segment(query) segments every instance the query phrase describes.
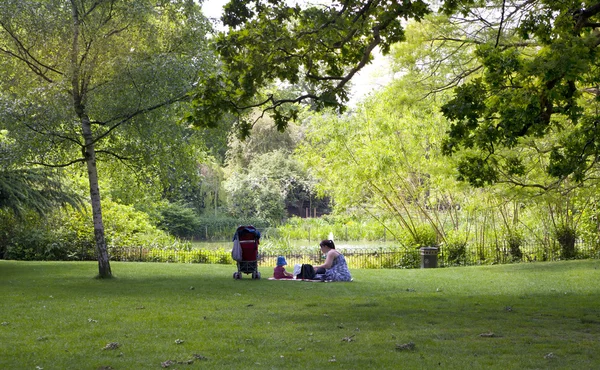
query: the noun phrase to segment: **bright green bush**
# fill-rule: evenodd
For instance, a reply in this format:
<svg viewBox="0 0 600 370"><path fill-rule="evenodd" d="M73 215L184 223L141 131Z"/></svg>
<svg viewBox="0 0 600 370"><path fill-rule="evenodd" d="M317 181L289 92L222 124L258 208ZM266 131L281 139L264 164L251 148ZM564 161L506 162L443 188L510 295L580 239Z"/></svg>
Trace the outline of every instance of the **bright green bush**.
<svg viewBox="0 0 600 370"><path fill-rule="evenodd" d="M42 217L36 214L29 214L24 220L12 220L6 215L1 215L6 222L2 222L4 253L4 257L8 259L29 260L71 260L88 259L95 254L95 243L91 211L87 208L83 213L71 209L56 211L46 217ZM180 241L164 231L158 229L151 223L147 214L137 211L131 206L122 205L106 199L103 203L103 214L106 242L109 247L182 248L191 248L189 243Z"/></svg>
<svg viewBox="0 0 600 370"><path fill-rule="evenodd" d="M17 219L6 213L0 215L3 251L2 256L7 259L28 260L65 260L76 259L82 253L88 253L90 248L93 253L93 238L86 238L72 229L67 234L68 226L58 218L50 217L46 218L36 213L28 212L23 219Z"/></svg>

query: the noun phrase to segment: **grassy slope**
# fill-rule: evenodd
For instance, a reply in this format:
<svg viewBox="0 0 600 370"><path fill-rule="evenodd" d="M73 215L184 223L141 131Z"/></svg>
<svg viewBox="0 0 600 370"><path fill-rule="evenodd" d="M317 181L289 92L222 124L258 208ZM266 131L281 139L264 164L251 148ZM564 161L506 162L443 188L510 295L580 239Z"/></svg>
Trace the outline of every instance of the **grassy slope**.
<svg viewBox="0 0 600 370"><path fill-rule="evenodd" d="M170 360L183 362L198 354L208 358L189 364L172 364L170 368L232 368L281 369L328 368L351 369L382 368L486 368L509 369L569 368L586 369L600 368L600 261L582 261L416 270L355 270L353 283L325 283L254 281L245 276L241 281L232 280L234 266L173 264L111 263L116 279L104 281L92 278L97 271L96 263L0 261L0 369L96 369L109 366L115 369L160 369L163 362ZM396 344L415 343L415 350L397 350ZM113 350L102 350L110 342L119 342L120 348ZM273 273L269 267L260 270L265 278ZM492 338L479 335L493 332Z"/></svg>

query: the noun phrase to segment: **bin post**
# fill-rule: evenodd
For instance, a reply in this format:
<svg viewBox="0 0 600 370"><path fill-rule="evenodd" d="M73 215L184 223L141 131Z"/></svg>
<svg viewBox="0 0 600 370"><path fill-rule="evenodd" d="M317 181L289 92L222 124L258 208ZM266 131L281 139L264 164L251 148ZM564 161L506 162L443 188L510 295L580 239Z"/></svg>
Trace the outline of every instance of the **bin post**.
<svg viewBox="0 0 600 370"><path fill-rule="evenodd" d="M421 263L421 268L436 268L437 266L437 262L438 248L436 247L422 247L421 249L420 247Z"/></svg>

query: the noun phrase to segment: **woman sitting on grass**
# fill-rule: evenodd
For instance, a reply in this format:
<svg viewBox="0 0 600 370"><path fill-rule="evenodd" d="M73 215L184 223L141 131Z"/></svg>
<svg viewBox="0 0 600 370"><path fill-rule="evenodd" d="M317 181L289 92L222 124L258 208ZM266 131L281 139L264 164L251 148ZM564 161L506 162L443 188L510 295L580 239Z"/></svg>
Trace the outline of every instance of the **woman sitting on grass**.
<svg viewBox="0 0 600 370"><path fill-rule="evenodd" d="M318 274L324 273L324 281L353 281L344 256L335 249L334 241L330 240L323 240L320 244L321 251L326 255L325 261L322 265L314 266L314 267Z"/></svg>

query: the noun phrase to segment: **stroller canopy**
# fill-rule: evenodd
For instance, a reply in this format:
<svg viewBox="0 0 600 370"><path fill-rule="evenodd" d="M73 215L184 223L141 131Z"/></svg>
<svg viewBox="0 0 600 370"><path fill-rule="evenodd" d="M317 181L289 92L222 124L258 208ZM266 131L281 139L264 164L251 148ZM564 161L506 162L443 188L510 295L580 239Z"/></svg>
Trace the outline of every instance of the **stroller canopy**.
<svg viewBox="0 0 600 370"><path fill-rule="evenodd" d="M234 235L233 240L237 239L240 240L248 240L249 238L248 239L249 234L253 236L255 240L259 240L261 236L259 229L258 231L254 226L248 225L250 226L242 226L238 227L235 234Z"/></svg>

